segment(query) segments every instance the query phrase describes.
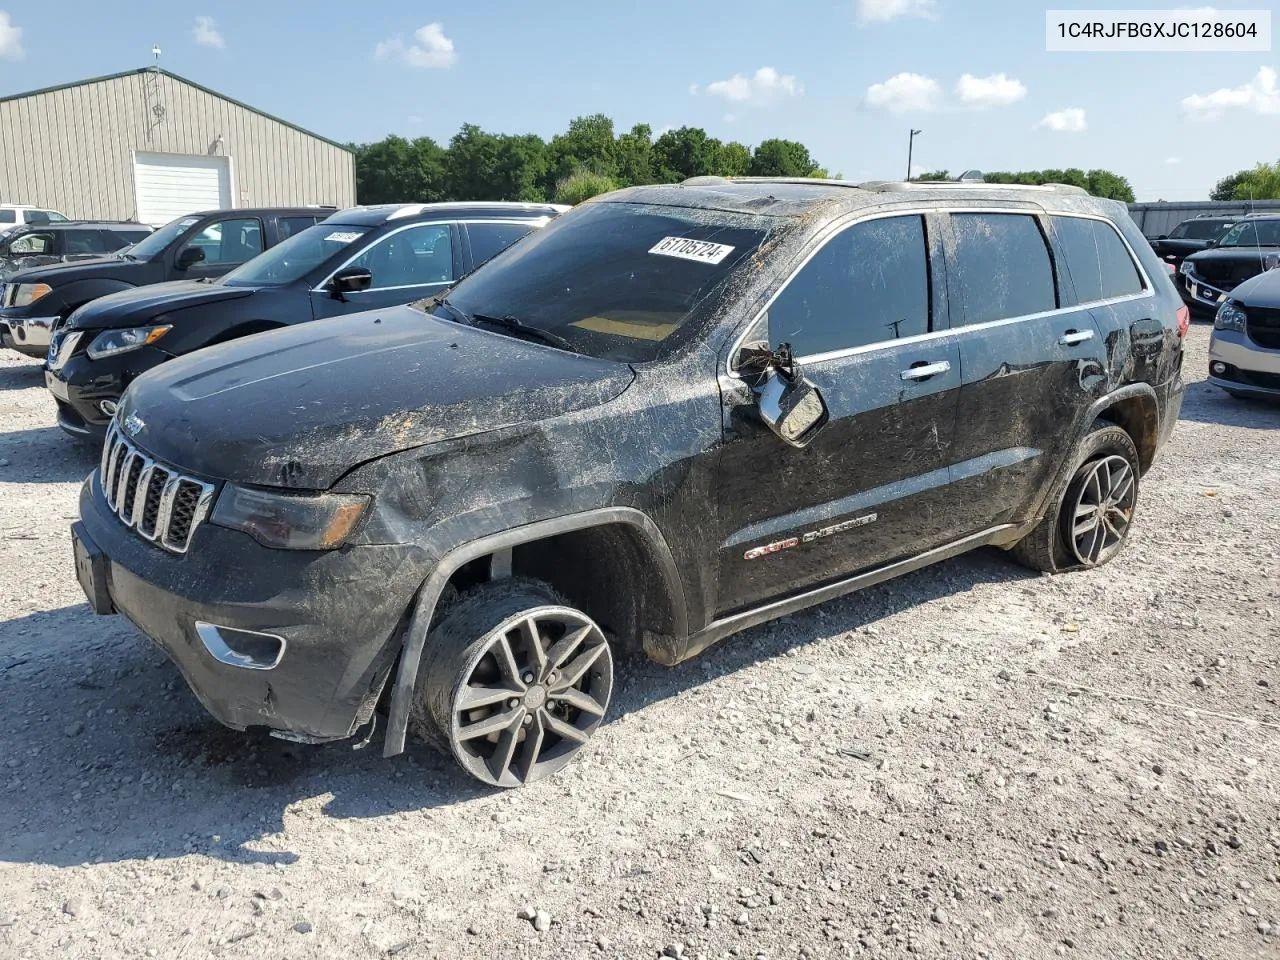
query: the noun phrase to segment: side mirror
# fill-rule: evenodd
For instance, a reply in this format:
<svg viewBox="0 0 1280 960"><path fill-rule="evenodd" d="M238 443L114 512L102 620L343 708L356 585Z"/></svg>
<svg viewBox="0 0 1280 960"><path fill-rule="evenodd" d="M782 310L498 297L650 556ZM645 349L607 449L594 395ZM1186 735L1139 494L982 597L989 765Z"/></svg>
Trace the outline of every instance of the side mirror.
<svg viewBox="0 0 1280 960"><path fill-rule="evenodd" d="M1160 235L1155 239L1160 240L1166 240L1168 239L1168 235Z"/></svg>
<svg viewBox="0 0 1280 960"><path fill-rule="evenodd" d="M373 276L369 269L361 267L348 267L334 274L330 283L330 290L333 297L339 300L345 300L345 293L361 292L368 290L372 284Z"/></svg>
<svg viewBox="0 0 1280 960"><path fill-rule="evenodd" d="M825 402L817 388L797 371L790 373L771 367L764 374L755 392L761 417L766 426L785 443L796 448L806 447L830 418Z"/></svg>
<svg viewBox="0 0 1280 960"><path fill-rule="evenodd" d="M1210 239L1206 241L1206 248L1212 248L1218 246L1218 239Z"/></svg>
<svg viewBox="0 0 1280 960"><path fill-rule="evenodd" d="M187 246L180 251L175 265L177 269L184 270L198 263L203 262L206 258L205 252L203 248L196 246Z"/></svg>

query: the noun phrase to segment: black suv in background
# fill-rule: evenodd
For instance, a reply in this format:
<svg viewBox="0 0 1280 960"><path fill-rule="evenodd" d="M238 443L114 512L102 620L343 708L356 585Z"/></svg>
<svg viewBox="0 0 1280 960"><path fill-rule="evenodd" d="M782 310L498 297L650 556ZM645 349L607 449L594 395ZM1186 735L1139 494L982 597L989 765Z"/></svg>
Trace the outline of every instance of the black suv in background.
<svg viewBox="0 0 1280 960"><path fill-rule="evenodd" d="M125 388L140 374L170 359L204 347L286 325L418 300L437 292L567 208L545 204L501 203L429 203L349 208L295 234L215 282L177 281L107 295L75 311L54 336L46 371L46 384L58 403L58 424L71 435L100 439Z"/></svg>
<svg viewBox="0 0 1280 960"><path fill-rule="evenodd" d="M210 279L219 277L276 243L330 215L333 208L302 207L224 210L199 213L173 220L119 255L21 270L9 277L0 304L0 322L8 325L16 345L26 354L43 357L47 354L53 330L77 307L107 294L173 279Z"/></svg>
<svg viewBox="0 0 1280 960"><path fill-rule="evenodd" d="M1202 216L1180 222L1169 234L1160 236L1149 240L1153 249L1165 262L1172 264L1176 271L1185 257L1205 249L1215 240L1219 238L1240 219L1240 217Z"/></svg>
<svg viewBox="0 0 1280 960"><path fill-rule="evenodd" d="M468 772L490 785L517 786L556 771L583 747L607 715L614 680L613 649L638 649L671 666L740 630L987 544L1004 547L1034 569L1052 572L1101 566L1119 553L1134 523L1140 483L1179 416L1187 314L1164 268L1120 204L1072 188L700 178L686 184L630 188L580 204L438 297L273 331L172 361L141 377L126 392L72 529L77 573L95 611L123 613L171 655L208 711L230 727L266 726L283 738L312 743L357 735L389 693L384 754L400 753L408 730L449 750Z"/></svg>
<svg viewBox="0 0 1280 960"><path fill-rule="evenodd" d="M153 232L152 227L132 222L100 221L52 221L45 223L22 225L0 237L0 303L4 303L4 289L7 282L15 273L29 268L96 258L113 253L141 240ZM25 339L15 345L20 351L42 356L46 348L27 350ZM8 334L8 327L0 319L0 334Z"/></svg>
<svg viewBox="0 0 1280 960"><path fill-rule="evenodd" d="M1262 272L1280 264L1280 214L1252 214L1239 219L1232 228L1215 241L1211 241L1208 249L1188 256L1180 266L1182 296L1197 316L1208 319L1213 317L1235 287Z"/></svg>

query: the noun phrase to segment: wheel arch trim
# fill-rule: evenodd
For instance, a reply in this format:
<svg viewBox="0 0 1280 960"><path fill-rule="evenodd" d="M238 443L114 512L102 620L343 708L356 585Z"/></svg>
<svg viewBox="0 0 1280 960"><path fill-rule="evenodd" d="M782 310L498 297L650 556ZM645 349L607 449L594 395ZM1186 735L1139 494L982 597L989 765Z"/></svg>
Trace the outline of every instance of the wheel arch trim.
<svg viewBox="0 0 1280 960"><path fill-rule="evenodd" d="M673 555L660 529L648 515L632 507L607 507L535 522L493 533L458 546L443 555L417 592L395 677L383 750L384 758L396 755L404 751L411 703L427 635L439 598L452 575L466 563L502 550L565 533L614 524L629 526L640 534L656 560L672 603L673 626L678 636L684 638L689 635L688 616L683 587Z"/></svg>

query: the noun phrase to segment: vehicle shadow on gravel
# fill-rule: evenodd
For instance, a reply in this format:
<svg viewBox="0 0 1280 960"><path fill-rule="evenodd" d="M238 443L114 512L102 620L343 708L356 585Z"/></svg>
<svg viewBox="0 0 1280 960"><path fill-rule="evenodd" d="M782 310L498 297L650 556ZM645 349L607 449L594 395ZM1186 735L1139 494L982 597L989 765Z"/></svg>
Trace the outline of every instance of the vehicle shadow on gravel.
<svg viewBox="0 0 1280 960"><path fill-rule="evenodd" d="M29 615L0 623L0 733L6 744L0 763L0 862L26 862L59 866L200 854L233 862L293 863L290 840L322 818L341 820L417 814L425 819L396 829L429 830L431 809L491 797L496 793L466 776L451 759L417 744L393 761L380 757L381 728L366 749L354 751L350 742L307 747L222 727L204 713L171 663L119 618L96 618L84 604ZM1034 577L994 549L971 554L733 637L685 664L669 669L636 657L622 662L610 719L639 711L748 666L835 635L866 627L905 607L961 594L979 585ZM554 780L529 789L556 789Z"/></svg>
<svg viewBox="0 0 1280 960"><path fill-rule="evenodd" d="M34 360L30 363L0 367L0 391L27 389L38 386L43 386L44 381L43 370L43 365Z"/></svg>
<svg viewBox="0 0 1280 960"><path fill-rule="evenodd" d="M100 445L76 440L65 435L58 428L37 428L0 433L0 482L19 483L56 483L81 481L96 467L101 451Z"/></svg>
<svg viewBox="0 0 1280 960"><path fill-rule="evenodd" d="M1202 381L1188 385L1180 415L1180 420L1251 428L1280 429L1280 401L1270 401L1262 399L1238 399L1229 395L1223 390L1206 382Z"/></svg>

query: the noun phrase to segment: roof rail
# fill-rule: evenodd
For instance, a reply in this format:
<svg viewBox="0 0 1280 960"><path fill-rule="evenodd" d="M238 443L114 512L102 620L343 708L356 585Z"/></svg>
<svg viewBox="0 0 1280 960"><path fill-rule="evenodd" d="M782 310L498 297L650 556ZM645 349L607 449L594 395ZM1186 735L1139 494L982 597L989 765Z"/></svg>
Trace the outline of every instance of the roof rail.
<svg viewBox="0 0 1280 960"><path fill-rule="evenodd" d="M874 192L908 192L916 190L945 189L971 190L976 189L993 189L1042 192L1066 195L1089 196L1088 191L1078 186L1055 183L1040 185L1009 184L969 181L949 181L869 181L857 185L862 189Z"/></svg>
<svg viewBox="0 0 1280 960"><path fill-rule="evenodd" d="M783 184L807 184L845 187L857 189L861 185L845 180L822 178L790 177L760 177L738 176L727 177L714 175L693 177L682 181L680 185L686 185L695 186L732 183Z"/></svg>

